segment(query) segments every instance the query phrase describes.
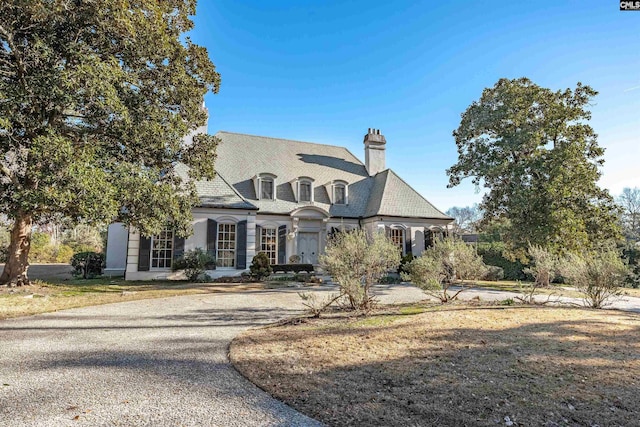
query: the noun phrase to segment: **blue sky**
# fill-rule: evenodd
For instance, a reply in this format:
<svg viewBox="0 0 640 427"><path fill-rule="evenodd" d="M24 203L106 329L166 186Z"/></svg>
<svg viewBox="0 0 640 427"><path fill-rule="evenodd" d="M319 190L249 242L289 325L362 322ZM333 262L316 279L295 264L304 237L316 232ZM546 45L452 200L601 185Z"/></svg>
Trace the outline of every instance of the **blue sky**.
<svg viewBox="0 0 640 427"><path fill-rule="evenodd" d="M509 1L430 2L310 1L199 1L192 37L196 43L206 46L223 79L220 94L205 97L210 114L209 133L221 130L346 146L353 153L363 160L363 137L369 127L381 129L387 140L387 165L442 210L479 203L482 195L469 182L448 190L445 170L456 162L457 154L452 132L459 124L461 113L489 87L502 78L528 77L541 86L557 89L573 87L579 80L600 92L592 105L593 125L606 152L601 184L617 196L625 186L640 186L640 12L620 12L618 0L513 2Z"/></svg>

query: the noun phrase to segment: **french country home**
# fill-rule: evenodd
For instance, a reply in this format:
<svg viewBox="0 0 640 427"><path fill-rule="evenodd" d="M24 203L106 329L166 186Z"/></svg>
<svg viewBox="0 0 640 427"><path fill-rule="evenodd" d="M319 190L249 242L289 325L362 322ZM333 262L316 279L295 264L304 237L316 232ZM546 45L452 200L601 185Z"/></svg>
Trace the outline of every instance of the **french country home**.
<svg viewBox="0 0 640 427"><path fill-rule="evenodd" d="M170 274L172 262L186 251L201 247L213 255L217 261L208 274L213 277L239 274L248 269L256 252L264 252L272 264L283 264L293 261L315 265L332 233L359 228L372 232L384 232L395 242L402 253L420 254L436 236L444 232L453 220L435 207L392 170L385 168L386 138L376 129L369 129L364 136L364 163L344 147L220 131L216 136L221 140L215 165L217 175L215 179L195 182L201 203L193 211L193 232L188 239L178 238L169 228L154 236L142 236L133 228L126 228L120 223L110 224L108 232L106 275L123 275L130 280L165 278Z"/></svg>

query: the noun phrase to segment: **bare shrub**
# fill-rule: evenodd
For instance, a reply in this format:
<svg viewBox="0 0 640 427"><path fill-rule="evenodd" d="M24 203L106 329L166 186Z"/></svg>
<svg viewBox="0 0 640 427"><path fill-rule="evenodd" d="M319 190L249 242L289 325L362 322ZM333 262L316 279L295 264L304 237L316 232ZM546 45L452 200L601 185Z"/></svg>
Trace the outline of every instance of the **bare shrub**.
<svg viewBox="0 0 640 427"><path fill-rule="evenodd" d="M608 249L591 254L584 255L570 254L561 262L560 273L579 291L583 294L583 302L586 307L601 308L611 304L612 300L622 294L622 288L628 271L617 251Z"/></svg>
<svg viewBox="0 0 640 427"><path fill-rule="evenodd" d="M438 299L444 303L455 300L461 292L468 288L462 281L467 280L477 280L485 275L487 269L480 256L476 253L475 249L459 239L449 238L434 242L433 246L425 250L421 256L416 258L408 264L406 268L407 272L402 275L403 279L411 282L429 295ZM455 292L450 294L450 288L456 284L461 287Z"/></svg>
<svg viewBox="0 0 640 427"><path fill-rule="evenodd" d="M556 278L559 265L559 258L544 247L537 245L529 245L527 255L531 261L531 265L523 270L524 273L529 274L534 277L534 281L531 285L526 285L519 284L523 294L515 298L523 303L528 304L533 304L538 303L535 298L539 288L547 288L551 286L551 282ZM551 301L551 295L545 300L539 304L545 304Z"/></svg>
<svg viewBox="0 0 640 427"><path fill-rule="evenodd" d="M324 254L320 258L321 265L333 278L339 284L341 293L347 298L352 309L369 310L373 304L373 299L370 293L370 288L391 270L396 269L400 263L400 252L391 240L381 233L375 233L371 237L363 230L353 230L355 231L337 233L329 240Z"/></svg>
<svg viewBox="0 0 640 427"><path fill-rule="evenodd" d="M308 308L310 314L315 318L319 318L321 314L329 308L334 302L343 297L342 293L333 294L325 295L323 298L319 297L317 293L306 292L304 293L298 293L299 297L303 300L302 304Z"/></svg>

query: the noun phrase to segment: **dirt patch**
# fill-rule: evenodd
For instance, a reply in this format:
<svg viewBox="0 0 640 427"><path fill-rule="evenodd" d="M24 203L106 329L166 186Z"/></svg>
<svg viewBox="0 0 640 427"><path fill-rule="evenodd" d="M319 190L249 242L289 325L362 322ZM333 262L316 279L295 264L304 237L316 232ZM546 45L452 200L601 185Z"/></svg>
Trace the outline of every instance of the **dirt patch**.
<svg viewBox="0 0 640 427"><path fill-rule="evenodd" d="M528 426L639 426L638 388L640 384L640 315L566 308L437 306L419 314L409 308L364 319L330 319L310 320L296 324L248 331L232 342L231 359L237 368L260 387L299 410L330 425L443 426L509 425Z"/></svg>

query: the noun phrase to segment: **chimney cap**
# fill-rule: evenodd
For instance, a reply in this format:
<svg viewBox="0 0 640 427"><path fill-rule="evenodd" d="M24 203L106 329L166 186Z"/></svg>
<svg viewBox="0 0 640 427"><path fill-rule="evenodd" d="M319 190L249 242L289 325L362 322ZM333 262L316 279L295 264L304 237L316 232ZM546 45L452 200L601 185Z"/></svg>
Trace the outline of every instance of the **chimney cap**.
<svg viewBox="0 0 640 427"><path fill-rule="evenodd" d="M377 143L380 144L386 144L386 140L383 134L381 134L380 129L370 128L368 128L368 132L365 136L364 138L364 142L365 144L371 142Z"/></svg>

